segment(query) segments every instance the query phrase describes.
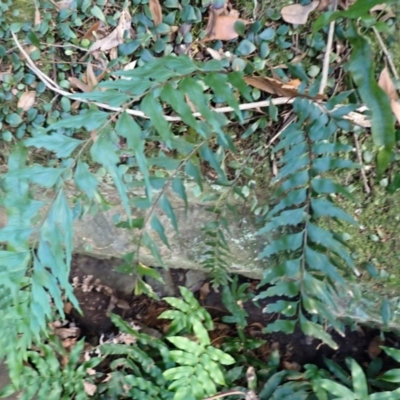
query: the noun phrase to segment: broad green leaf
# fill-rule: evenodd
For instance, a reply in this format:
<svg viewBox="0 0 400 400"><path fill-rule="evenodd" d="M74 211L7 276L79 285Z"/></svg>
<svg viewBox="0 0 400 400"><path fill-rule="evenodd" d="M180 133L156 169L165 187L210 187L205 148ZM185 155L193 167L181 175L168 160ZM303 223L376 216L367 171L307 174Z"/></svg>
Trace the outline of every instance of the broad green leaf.
<svg viewBox="0 0 400 400"><path fill-rule="evenodd" d="M25 145L34 147L39 148L43 147L45 149L49 151L53 151L56 153L56 157L60 158L64 158L69 157L74 150L84 141L75 139L65 135L59 134L53 134L51 135L43 135L32 138L27 139L24 141Z"/></svg>
<svg viewBox="0 0 400 400"><path fill-rule="evenodd" d="M84 93L80 93L74 94L73 99L85 99L107 104L112 107L120 107L132 98L126 94L119 91L109 88L104 91L96 91ZM122 90L124 83L126 86L126 81L121 81Z"/></svg>
<svg viewBox="0 0 400 400"><path fill-rule="evenodd" d="M381 347L384 351L384 352L395 360L400 363L400 350L398 349L388 347L384 346L381 346Z"/></svg>
<svg viewBox="0 0 400 400"><path fill-rule="evenodd" d="M283 370L272 375L267 381L264 385L259 394L259 396L260 400L269 400L275 391L278 386L280 385L284 378L288 375L288 371L284 370Z"/></svg>
<svg viewBox="0 0 400 400"><path fill-rule="evenodd" d="M168 248L170 247L168 241L167 237L165 233L165 230L162 224L159 219L156 215L153 215L152 219L151 220L151 228L158 233L159 236L163 242Z"/></svg>
<svg viewBox="0 0 400 400"><path fill-rule="evenodd" d="M200 362L203 367L208 373L214 382L218 383L217 384L225 386L226 385L225 380L220 367L215 361L213 361L207 353L203 353L200 357Z"/></svg>
<svg viewBox="0 0 400 400"><path fill-rule="evenodd" d="M257 299L261 299L267 297L281 296L294 297L298 295L299 293L299 286L298 282L290 281L281 281L270 287L266 290L258 294Z"/></svg>
<svg viewBox="0 0 400 400"><path fill-rule="evenodd" d="M222 130L222 126L226 124L227 122L226 118L221 114L219 114L211 110L209 103L205 95L201 86L198 82L191 78L186 77L179 83L179 88L182 92L187 94L190 100L194 106L197 110L220 136L221 137L225 136Z"/></svg>
<svg viewBox="0 0 400 400"><path fill-rule="evenodd" d="M384 3L388 4L390 3L394 3L398 0L390 0L386 1L382 0L358 0L347 9L348 10L342 11L337 11L333 12L331 11L323 13L315 22L313 28L314 33L324 27L329 25L329 23L343 17L345 18L356 19L360 18L362 15L367 13L375 6Z"/></svg>
<svg viewBox="0 0 400 400"><path fill-rule="evenodd" d="M198 357L186 351L180 350L171 350L170 353L171 359L177 363L178 364L183 365L194 366L198 365ZM186 338L179 336L178 339L186 339ZM165 339L170 340L170 336ZM176 342L179 343L179 341Z"/></svg>
<svg viewBox="0 0 400 400"><path fill-rule="evenodd" d="M293 333L297 322L296 320L286 320L280 319L268 324L264 330L265 333L279 332L283 332L284 333L289 334Z"/></svg>
<svg viewBox="0 0 400 400"><path fill-rule="evenodd" d="M32 166L12 171L7 174L7 177L13 178L26 179L35 184L48 188L52 187L61 180L61 176L64 171L65 173L66 168L58 168L44 167L37 164L32 165Z"/></svg>
<svg viewBox="0 0 400 400"><path fill-rule="evenodd" d="M224 365L230 365L235 363L235 359L230 355L226 353L221 350L211 346L210 346L208 347L207 348L207 354L215 361L220 363Z"/></svg>
<svg viewBox="0 0 400 400"><path fill-rule="evenodd" d="M349 389L346 387L332 380L326 379L320 379L319 382L322 388L326 390L330 393L336 396L337 399L356 400L361 400L360 398ZM368 396L367 398L364 399L368 399Z"/></svg>
<svg viewBox="0 0 400 400"><path fill-rule="evenodd" d="M170 380L174 380L179 379L183 377L189 377L193 374L194 370L193 367L189 366L181 366L179 367L171 368L163 372L163 375L165 379Z"/></svg>
<svg viewBox="0 0 400 400"><path fill-rule="evenodd" d="M204 365L200 364L202 363L197 363L196 367L195 368L195 374L196 376L202 384L205 392L210 396L214 395L217 391L214 381L210 375L205 369Z"/></svg>
<svg viewBox="0 0 400 400"><path fill-rule="evenodd" d="M201 346L205 346L210 345L210 338L207 331L201 322L197 319L193 319L192 321L192 325L193 331Z"/></svg>
<svg viewBox="0 0 400 400"><path fill-rule="evenodd" d="M184 94L179 90L177 88L173 88L171 84L167 84L161 92L160 96L162 100L171 105L173 109L182 119L184 123L191 127L200 135L205 138L209 137L211 132L210 131L205 124L200 124L193 115L193 113L191 109L185 100Z"/></svg>
<svg viewBox="0 0 400 400"><path fill-rule="evenodd" d="M360 400L361 399L367 399L368 397L368 389L367 380L363 370L362 369L358 363L353 359L351 361L351 371L353 384L353 388L354 392Z"/></svg>
<svg viewBox="0 0 400 400"><path fill-rule="evenodd" d="M233 108L240 121L243 122L243 117L241 112L239 109L238 103L234 93L227 83L227 76L222 74L214 73L209 73L205 78L204 82L211 88L215 95L216 95L229 105L229 106Z"/></svg>
<svg viewBox="0 0 400 400"><path fill-rule="evenodd" d="M145 141L142 137L142 131L139 125L135 122L133 118L124 111L119 117L115 127L117 134L127 139L127 143L130 149L134 151L139 169L143 175L145 182L147 190L147 196L151 202L152 194L152 189L150 181L149 168L148 168L144 150L144 145Z"/></svg>
<svg viewBox="0 0 400 400"><path fill-rule="evenodd" d="M310 269L320 271L325 275L327 275L331 280L339 285L345 285L345 280L339 273L336 268L325 254L315 251L311 247L307 246L305 250L305 255L307 264Z"/></svg>
<svg viewBox="0 0 400 400"><path fill-rule="evenodd" d="M108 112L101 111L94 109L90 109L85 112L81 112L80 114L73 116L68 117L70 118L61 119L54 123L49 125L46 131L56 130L60 128L72 128L79 129L84 128L90 131L96 130L103 126L106 122L110 116Z"/></svg>
<svg viewBox="0 0 400 400"><path fill-rule="evenodd" d="M197 164L195 164L190 160L186 163L185 168L185 170L186 174L193 178L199 187L202 192L203 190L203 180L200 169Z"/></svg>
<svg viewBox="0 0 400 400"><path fill-rule="evenodd" d="M265 227L259 230L257 234L261 234L269 232L278 228L281 226L293 225L297 225L304 221L305 215L305 206L300 208L291 210L286 210L280 213L279 217L273 217L265 226Z"/></svg>
<svg viewBox="0 0 400 400"><path fill-rule="evenodd" d="M143 99L141 103L141 109L150 119L156 130L159 134L167 147L171 148L172 146L171 140L172 134L169 125L165 118L163 114L163 109L160 104L158 100L154 97L152 93L148 93Z"/></svg>
<svg viewBox="0 0 400 400"><path fill-rule="evenodd" d="M274 254L284 251L294 251L300 248L303 242L304 234L303 232L298 232L298 233L281 236L281 237L265 247L263 251L259 254L258 258L260 259L269 257Z"/></svg>
<svg viewBox="0 0 400 400"><path fill-rule="evenodd" d="M180 198L184 201L185 205L185 212L187 212L188 206L188 201L185 187L182 181L179 177L175 177L172 182L171 186L174 192L177 193Z"/></svg>
<svg viewBox="0 0 400 400"><path fill-rule="evenodd" d="M74 176L75 183L78 188L82 191L86 193L89 198L94 198L95 194L97 190L98 181L95 175L90 172L88 164L83 162L79 158L76 168Z"/></svg>
<svg viewBox="0 0 400 400"><path fill-rule="evenodd" d="M330 346L332 348L337 350L338 346L333 340L330 334L329 334L323 330L323 327L317 324L310 321L301 314L300 315L300 327L301 329L305 334L318 339Z"/></svg>
<svg viewBox="0 0 400 400"><path fill-rule="evenodd" d="M400 383L400 369L398 368L396 369L392 369L384 373L377 378L388 382Z"/></svg>
<svg viewBox="0 0 400 400"><path fill-rule="evenodd" d="M263 312L267 314L274 313L281 313L286 316L288 317L292 317L296 315L297 314L298 306L298 302L293 302L281 300L269 304L264 308Z"/></svg>
<svg viewBox="0 0 400 400"><path fill-rule="evenodd" d="M172 206L166 195L165 196L165 192L161 197L159 204L161 209L162 209L170 220L176 232L178 232L178 224L176 216Z"/></svg>
<svg viewBox="0 0 400 400"><path fill-rule="evenodd" d="M371 394L369 397L369 400L399 400L400 398L400 389L397 389L393 391L380 392Z"/></svg>
<svg viewBox="0 0 400 400"><path fill-rule="evenodd" d="M221 163L218 161L216 156L214 152L206 145L205 145L201 147L200 152L201 157L210 164L213 169L217 172L219 176L223 179L225 178L225 174L221 167Z"/></svg>
<svg viewBox="0 0 400 400"><path fill-rule="evenodd" d="M348 222L354 225L358 225L358 223L349 215L344 211L338 207L334 206L332 202L326 199L318 198L312 198L311 203L312 209L316 217L325 216L329 216L334 218L338 218Z"/></svg>
<svg viewBox="0 0 400 400"><path fill-rule="evenodd" d="M102 165L106 170L113 180L120 196L125 210L129 218L131 218L131 212L127 193L127 189L122 178L121 171L116 167L120 160L116 152L117 149L115 143L112 138L112 132L103 130L94 143L91 148L90 151L93 161Z"/></svg>
<svg viewBox="0 0 400 400"><path fill-rule="evenodd" d="M350 71L357 86L362 100L371 111L372 115L371 124L371 130L374 143L383 153L378 157L378 169L381 174L386 169L389 163L389 159L383 156L382 154L387 154L391 151L395 143L395 128L394 130L395 119L391 110L390 101L387 95L378 84L374 75L375 70L371 53L371 48L369 43L365 37L360 35L354 25L350 25L347 36L352 46L352 54L350 60ZM362 0L366 3L375 3L372 1ZM359 0L355 5L361 1Z"/></svg>
<svg viewBox="0 0 400 400"><path fill-rule="evenodd" d="M349 374L341 367L333 361L329 359L325 358L324 357L324 361L330 372L343 383L347 386L351 386L351 381L349 378Z"/></svg>
<svg viewBox="0 0 400 400"><path fill-rule="evenodd" d="M273 207L271 211L268 212L267 217L268 218L270 218L282 210L289 207L303 203L306 199L307 190L305 188L301 188L301 189L294 190L289 192L277 205Z"/></svg>

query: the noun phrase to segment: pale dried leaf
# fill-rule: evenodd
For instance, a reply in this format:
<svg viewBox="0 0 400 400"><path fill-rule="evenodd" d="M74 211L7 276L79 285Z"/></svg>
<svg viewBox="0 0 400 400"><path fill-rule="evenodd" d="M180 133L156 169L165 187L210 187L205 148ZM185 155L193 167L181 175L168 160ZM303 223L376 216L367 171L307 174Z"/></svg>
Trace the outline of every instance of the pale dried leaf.
<svg viewBox="0 0 400 400"><path fill-rule="evenodd" d="M400 103L394 100L391 100L391 108L396 118L398 123L400 124Z"/></svg>
<svg viewBox="0 0 400 400"><path fill-rule="evenodd" d="M162 10L159 0L149 0L149 8L153 18L154 25L157 26L162 22Z"/></svg>
<svg viewBox="0 0 400 400"><path fill-rule="evenodd" d="M96 393L97 387L96 385L86 381L84 381L84 388L85 392L88 396L92 396Z"/></svg>
<svg viewBox="0 0 400 400"><path fill-rule="evenodd" d="M229 41L234 39L239 36L234 27L237 21L241 21L246 24L248 24L248 21L240 19L230 16L221 15L215 17L214 22L207 27L207 32L206 37L204 41L216 40Z"/></svg>
<svg viewBox="0 0 400 400"><path fill-rule="evenodd" d="M36 97L36 92L34 91L28 91L23 93L18 102L17 107L23 109L23 111L28 111L34 105Z"/></svg>
<svg viewBox="0 0 400 400"><path fill-rule="evenodd" d="M69 77L68 80L70 83L72 88L78 89L84 92L90 92L91 90L89 86L75 77Z"/></svg>
<svg viewBox="0 0 400 400"><path fill-rule="evenodd" d="M317 10L322 11L327 10L329 6L332 2L332 0L320 0L318 5Z"/></svg>
<svg viewBox="0 0 400 400"><path fill-rule="evenodd" d="M125 32L128 32L128 38L130 30L131 22L131 17L127 8L121 14L118 25L110 34L99 40L98 40L90 47L89 52L92 52L96 50L106 51L115 48L124 42L124 36Z"/></svg>
<svg viewBox="0 0 400 400"><path fill-rule="evenodd" d="M34 24L35 26L41 24L41 16L39 8L38 8L35 3L35 9Z"/></svg>
<svg viewBox="0 0 400 400"><path fill-rule="evenodd" d="M396 89L392 80L390 77L387 67L385 67L381 73L379 79L378 83L381 88L383 89L390 99L390 100L394 100L397 101L399 97L396 91Z"/></svg>
<svg viewBox="0 0 400 400"><path fill-rule="evenodd" d="M211 48L206 48L206 51L210 54L213 59L220 60L223 58L222 54L218 51Z"/></svg>
<svg viewBox="0 0 400 400"><path fill-rule="evenodd" d="M94 72L91 62L88 62L87 66L86 75L86 80L88 85L90 89L91 92L98 83L98 81Z"/></svg>
<svg viewBox="0 0 400 400"><path fill-rule="evenodd" d="M287 6L282 8L281 13L283 20L288 23L295 24L304 24L307 22L309 14L318 7L320 1L312 1L309 5L303 6L299 4L295 4Z"/></svg>
<svg viewBox="0 0 400 400"><path fill-rule="evenodd" d="M125 65L123 69L125 71L132 70L136 67L137 61L138 60L135 60ZM131 78L127 77L121 77L121 79L128 80L132 79Z"/></svg>
<svg viewBox="0 0 400 400"><path fill-rule="evenodd" d="M66 0L64 1L60 1L56 3L52 3L55 4L58 8L59 10L66 9L70 9L72 4L75 1L73 0Z"/></svg>
<svg viewBox="0 0 400 400"><path fill-rule="evenodd" d="M70 314L73 308L73 306L71 302L66 302L64 305L64 310L65 314Z"/></svg>

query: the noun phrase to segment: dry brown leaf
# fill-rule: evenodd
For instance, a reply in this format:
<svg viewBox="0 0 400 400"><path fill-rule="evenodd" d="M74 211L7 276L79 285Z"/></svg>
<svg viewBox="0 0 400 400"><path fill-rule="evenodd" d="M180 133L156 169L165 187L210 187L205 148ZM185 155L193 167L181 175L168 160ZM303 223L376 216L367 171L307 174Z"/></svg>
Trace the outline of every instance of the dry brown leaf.
<svg viewBox="0 0 400 400"><path fill-rule="evenodd" d="M332 2L332 0L320 0L318 5L317 10L322 11L327 10L329 6Z"/></svg>
<svg viewBox="0 0 400 400"><path fill-rule="evenodd" d="M162 10L159 0L149 0L149 8L153 18L154 25L157 26L162 22Z"/></svg>
<svg viewBox="0 0 400 400"><path fill-rule="evenodd" d="M201 287L199 290L200 295L199 296L200 300L203 301L206 299L210 292L211 291L209 282L205 282Z"/></svg>
<svg viewBox="0 0 400 400"><path fill-rule="evenodd" d="M83 39L87 39L91 41L92 41L98 38L99 37L98 32L104 30L104 24L103 22L99 20L100 21L95 22L88 30L82 38Z"/></svg>
<svg viewBox="0 0 400 400"><path fill-rule="evenodd" d="M390 77L387 67L385 67L381 73L379 79L378 83L381 88L383 89L390 99L390 100L394 100L397 101L399 97L398 96L396 89L392 80Z"/></svg>
<svg viewBox="0 0 400 400"><path fill-rule="evenodd" d="M387 67L385 67L381 73L379 79L378 83L379 85L389 97L392 111L396 118L400 124L400 103L398 103L399 97L394 84L389 74Z"/></svg>
<svg viewBox="0 0 400 400"><path fill-rule="evenodd" d="M110 50L116 47L124 42L124 35L127 30L129 36L131 24L131 17L127 8L121 14L118 25L110 34L99 40L98 40L90 47L89 52L93 52L97 50L105 51Z"/></svg>
<svg viewBox="0 0 400 400"><path fill-rule="evenodd" d="M97 387L96 385L86 381L83 382L84 386L84 390L85 392L88 396L92 396L96 393Z"/></svg>
<svg viewBox="0 0 400 400"><path fill-rule="evenodd" d="M373 338L369 344L367 351L367 352L371 359L374 359L378 357L382 351L383 350L379 347L381 346L385 343L384 342L380 337L381 336L377 336Z"/></svg>
<svg viewBox="0 0 400 400"><path fill-rule="evenodd" d="M64 310L65 314L70 314L73 308L73 306L71 302L68 302L64 303Z"/></svg>
<svg viewBox="0 0 400 400"><path fill-rule="evenodd" d="M400 103L394 100L391 100L391 108L399 124L400 124Z"/></svg>
<svg viewBox="0 0 400 400"><path fill-rule="evenodd" d="M234 27L235 23L238 21L242 21L243 23L248 24L248 21L232 16L226 15L215 16L214 22L211 24L214 26L207 26L207 32L206 37L204 41L216 40L229 41L234 39L239 36Z"/></svg>
<svg viewBox="0 0 400 400"><path fill-rule="evenodd" d="M28 111L34 105L36 96L36 92L34 91L28 91L23 93L18 102L17 107L23 109L23 111Z"/></svg>
<svg viewBox="0 0 400 400"><path fill-rule="evenodd" d="M90 92L91 90L89 86L85 83L79 80L78 78L74 77L69 77L68 80L70 83L72 88L78 89L84 92Z"/></svg>
<svg viewBox="0 0 400 400"><path fill-rule="evenodd" d="M91 92L98 83L98 81L94 72L91 62L88 62L87 67L86 73L86 77L87 85L89 86L90 90Z"/></svg>
<svg viewBox="0 0 400 400"><path fill-rule="evenodd" d="M53 2L59 10L64 9L70 9L72 4L75 1L73 0L67 0L63 1L60 1L56 3Z"/></svg>
<svg viewBox="0 0 400 400"><path fill-rule="evenodd" d="M312 1L309 5L303 6L299 4L295 4L287 6L282 8L281 13L283 20L288 23L295 24L304 24L307 22L309 14L318 7L320 1Z"/></svg>
<svg viewBox="0 0 400 400"><path fill-rule="evenodd" d="M289 82L283 82L273 78L256 76L249 76L244 78L245 82L251 86L255 87L267 93L285 97L293 97L304 96L299 94L297 89L301 82L297 80L293 80ZM313 99L322 99L326 97L323 95L318 95Z"/></svg>

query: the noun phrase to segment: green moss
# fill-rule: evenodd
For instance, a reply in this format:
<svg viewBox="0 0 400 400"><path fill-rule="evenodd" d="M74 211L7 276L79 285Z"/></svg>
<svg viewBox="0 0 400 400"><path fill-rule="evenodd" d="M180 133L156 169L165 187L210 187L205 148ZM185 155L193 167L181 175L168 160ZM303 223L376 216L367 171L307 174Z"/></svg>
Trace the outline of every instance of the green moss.
<svg viewBox="0 0 400 400"><path fill-rule="evenodd" d="M35 5L34 1L30 0L13 0L9 10L6 16L9 22L26 22L28 21L33 22L35 13Z"/></svg>

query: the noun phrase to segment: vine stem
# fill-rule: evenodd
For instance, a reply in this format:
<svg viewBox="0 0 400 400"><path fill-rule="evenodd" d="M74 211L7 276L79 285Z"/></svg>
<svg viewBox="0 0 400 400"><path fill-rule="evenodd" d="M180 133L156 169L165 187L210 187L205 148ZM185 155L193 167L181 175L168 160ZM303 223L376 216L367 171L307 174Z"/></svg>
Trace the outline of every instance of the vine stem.
<svg viewBox="0 0 400 400"><path fill-rule="evenodd" d="M144 112L137 110L126 109L123 107L113 107L107 104L88 100L80 97L62 89L61 87L38 68L27 53L13 32L11 32L14 42L25 58L27 65L44 84L49 89L54 92L74 100L79 100L80 102L92 104L109 111L120 112L124 110L130 115L148 119L148 118ZM243 111L267 107L272 104L277 106L280 105L292 104L296 98L286 97L281 97L273 99L249 103L239 104L238 108ZM348 119L354 123L363 127L369 127L370 123L363 114L357 112L353 112L343 118ZM220 113L228 113L236 110L231 107L220 107L218 108L214 108L213 111ZM165 119L170 122L178 122L182 121L181 117L164 115ZM198 118L202 115L198 112L194 112L193 116ZM337 107L341 107L340 103Z"/></svg>

